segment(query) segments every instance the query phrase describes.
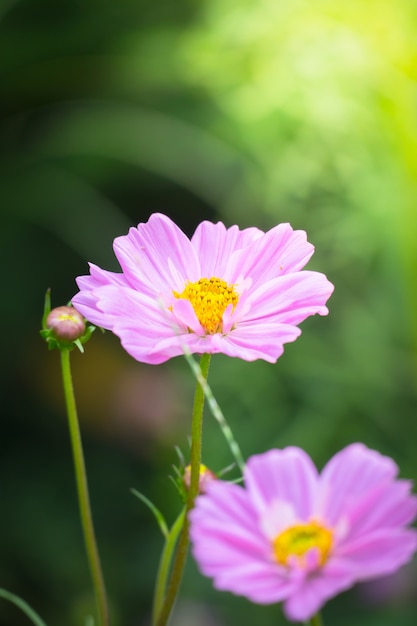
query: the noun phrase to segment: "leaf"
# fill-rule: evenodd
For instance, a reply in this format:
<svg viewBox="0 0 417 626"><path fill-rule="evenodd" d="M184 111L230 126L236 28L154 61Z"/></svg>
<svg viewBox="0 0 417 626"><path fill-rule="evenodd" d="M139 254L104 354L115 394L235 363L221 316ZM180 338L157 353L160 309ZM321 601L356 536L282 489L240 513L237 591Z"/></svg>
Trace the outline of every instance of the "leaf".
<svg viewBox="0 0 417 626"><path fill-rule="evenodd" d="M145 503L152 512L153 513L161 531L165 539L167 539L169 533L167 524L163 515L155 505L145 496L137 490L132 488L131 492L144 503Z"/></svg>
<svg viewBox="0 0 417 626"><path fill-rule="evenodd" d="M18 596L0 587L0 597L1 597L9 601L22 610L23 613L32 621L35 626L46 626L45 622L41 619L39 615L22 599Z"/></svg>

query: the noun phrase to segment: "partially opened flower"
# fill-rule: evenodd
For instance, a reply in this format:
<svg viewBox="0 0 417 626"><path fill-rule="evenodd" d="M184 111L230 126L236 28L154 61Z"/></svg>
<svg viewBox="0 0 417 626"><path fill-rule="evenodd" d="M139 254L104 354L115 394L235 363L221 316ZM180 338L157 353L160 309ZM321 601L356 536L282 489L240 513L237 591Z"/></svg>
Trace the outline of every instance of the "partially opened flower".
<svg viewBox="0 0 417 626"><path fill-rule="evenodd" d="M138 361L157 364L188 351L194 353L222 353L247 360L263 359L273 363L283 353L283 344L296 340L301 331L296 326L311 314L327 315L326 302L333 290L333 286L322 273L302 270L315 249L307 242L305 231L294 231L289 224L280 224L265 233L255 228L240 230L236 225L228 229L221 223L201 222L190 240L169 218L161 214L153 214L147 223L142 223L114 241L114 250L123 273L112 273L91 264L90 275L77 278L79 291L72 301L76 307L89 321L118 335L124 348Z"/></svg>
<svg viewBox="0 0 417 626"><path fill-rule="evenodd" d="M359 444L353 444L336 454L319 474L310 458L303 450L293 447L271 451L249 458L245 472L245 487L216 480L207 486L207 493L197 498L196 505L190 516L194 556L202 572L213 579L216 588L244 596L256 603L265 604L282 602L287 619L301 622L309 619L332 597L356 583L392 573L409 560L417 548L417 532L407 527L417 514L417 498L410 494L410 482L397 479L398 468L392 460Z"/></svg>

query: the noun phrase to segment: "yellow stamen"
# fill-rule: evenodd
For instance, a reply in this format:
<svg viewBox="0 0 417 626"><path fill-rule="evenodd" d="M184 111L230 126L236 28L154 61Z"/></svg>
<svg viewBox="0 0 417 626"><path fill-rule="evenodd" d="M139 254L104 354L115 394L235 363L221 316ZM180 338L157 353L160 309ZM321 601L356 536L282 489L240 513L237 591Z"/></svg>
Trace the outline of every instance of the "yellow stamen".
<svg viewBox="0 0 417 626"><path fill-rule="evenodd" d="M273 544L275 558L281 565L288 565L288 558L292 556L296 558L302 567L305 563L304 556L311 548L317 548L320 556L319 562L322 566L326 561L333 544L333 534L331 530L315 522L298 524L286 529L275 538Z"/></svg>
<svg viewBox="0 0 417 626"><path fill-rule="evenodd" d="M181 293L174 291L174 297L188 300L192 305L195 313L198 319L208 334L214 334L223 330L222 323L222 319L224 312L229 304L232 304L234 309L238 301L239 297L234 289L234 285L226 283L225 281L216 277L202 278L196 282L188 282Z"/></svg>

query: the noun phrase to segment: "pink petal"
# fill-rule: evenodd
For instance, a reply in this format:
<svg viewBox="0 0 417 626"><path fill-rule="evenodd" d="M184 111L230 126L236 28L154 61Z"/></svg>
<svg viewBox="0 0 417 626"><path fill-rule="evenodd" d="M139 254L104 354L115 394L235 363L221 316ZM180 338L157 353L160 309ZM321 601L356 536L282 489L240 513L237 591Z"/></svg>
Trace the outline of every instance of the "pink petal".
<svg viewBox="0 0 417 626"><path fill-rule="evenodd" d="M303 450L293 447L288 447L282 450L272 450L260 455L253 456L248 461L245 473L245 483L249 497L258 511L264 514L275 500L281 500L290 503L299 519L307 521L314 511L317 491L318 475L317 470L309 457Z"/></svg>
<svg viewBox="0 0 417 626"><path fill-rule="evenodd" d="M188 328L198 335L203 336L206 332L196 316L194 309L191 303L187 300L181 298L179 299L174 299L171 306L173 315L181 327L186 331Z"/></svg>
<svg viewBox="0 0 417 626"><path fill-rule="evenodd" d="M193 543L193 552L202 569L210 575L215 575L225 567L233 567L241 564L248 560L264 561L270 550L270 544L261 533L243 489L235 485L216 481L214 488L210 485L207 495L201 496L196 500L195 508L189 513L190 525L190 536Z"/></svg>
<svg viewBox="0 0 417 626"><path fill-rule="evenodd" d="M411 485L409 481L398 480L388 484L379 484L374 489L367 492L367 497L359 499L352 507L347 518L349 529L349 542L374 530L386 528L398 528L408 524L415 519L417 512L417 497L410 495Z"/></svg>
<svg viewBox="0 0 417 626"><path fill-rule="evenodd" d="M307 241L305 231L294 231L289 224L280 224L270 230L262 237L255 240L248 249L240 253L241 261L238 267L241 276L251 277L254 283L264 283L283 274L298 271L304 267L314 252L314 247ZM232 280L238 280L237 272Z"/></svg>
<svg viewBox="0 0 417 626"><path fill-rule="evenodd" d="M417 531L413 529L390 528L388 529L376 530L351 542L348 537L345 542L337 548L337 558L342 559L346 568L350 570L355 579L359 581L392 573L411 559L417 547Z"/></svg>
<svg viewBox="0 0 417 626"><path fill-rule="evenodd" d="M364 444L356 443L347 447L333 457L322 471L320 479L320 508L318 512L322 514L330 525L335 525L343 517L349 518L350 510L357 506L360 498L366 498L368 493L374 489L377 485L389 482L396 476L398 469L393 460L367 448Z"/></svg>
<svg viewBox="0 0 417 626"><path fill-rule="evenodd" d="M187 236L167 217L161 214L152 214L147 223L140 223L137 228L130 228L128 235L116 238L114 242L114 250L125 275L131 286L141 291L146 290L152 293L183 291L186 280L195 281L201 277L199 260Z"/></svg>
<svg viewBox="0 0 417 626"><path fill-rule="evenodd" d="M162 350L158 350L158 344L166 338L178 346L177 354L184 353L179 346L178 334L183 330L175 328L175 322L169 311L163 312L160 304L148 296L132 289L110 285L96 289L92 293L96 300L97 311L102 311L101 316L102 326L111 330L119 337L125 350L135 358L143 362L155 364L160 363L170 358Z"/></svg>
<svg viewBox="0 0 417 626"><path fill-rule="evenodd" d="M327 315L329 311L325 305L334 288L324 275L317 272L303 271L303 272L285 275L263 284L248 297L248 303L251 308L245 317L245 321L259 322L271 318L282 323L297 325L309 316L314 314Z"/></svg>
<svg viewBox="0 0 417 626"><path fill-rule="evenodd" d="M128 284L123 274L118 274L104 270L90 263L90 275L77 277L76 281L80 291L72 298L72 302L76 309L90 322L104 328L109 329L108 320L106 314L97 307L97 297L94 295L93 290L104 285L114 285L127 286Z"/></svg>
<svg viewBox="0 0 417 626"><path fill-rule="evenodd" d="M283 352L283 344L294 341L302 332L299 328L280 323L250 324L242 323L228 334L224 336L218 335L213 336L213 343L219 347L218 351L233 357L237 357L249 361L260 359L273 363L280 357Z"/></svg>
<svg viewBox="0 0 417 626"><path fill-rule="evenodd" d="M202 572L206 575L214 578L215 588L246 596L256 602L265 603L276 602L286 597L298 583L289 579L284 569L270 560L271 544L260 531L255 513L243 488L218 481L208 486L208 494L197 498L195 507L189 514L193 554Z"/></svg>
<svg viewBox="0 0 417 626"><path fill-rule="evenodd" d="M316 574L305 578L303 583L284 603L284 613L289 620L297 622L304 622L312 618L323 606L327 600L352 586L353 580L349 572L345 570L331 571L331 567L324 570L322 570Z"/></svg>
<svg viewBox="0 0 417 626"><path fill-rule="evenodd" d="M253 533L258 534L259 530L258 518L251 502L244 488L238 485L232 484L222 481L214 481L207 486L207 494L197 498L195 507L189 516L193 522L198 516L202 519L213 520L219 520L223 526L227 521L231 521L252 530Z"/></svg>
<svg viewBox="0 0 417 626"><path fill-rule="evenodd" d="M234 273L234 264L231 260L236 250L246 247L255 240L262 237L265 234L257 228L249 228L242 231L236 226L226 229L223 223L219 222L215 224L204 220L197 228L191 240L199 258L201 263L201 273L203 277L210 277L215 276L229 282Z"/></svg>
<svg viewBox="0 0 417 626"><path fill-rule="evenodd" d="M232 568L223 569L215 578L214 585L216 589L233 592L234 594L241 595L258 604L271 604L279 602L291 596L298 587L298 582L279 574L277 566L271 563L253 562L251 563L247 562L242 565Z"/></svg>

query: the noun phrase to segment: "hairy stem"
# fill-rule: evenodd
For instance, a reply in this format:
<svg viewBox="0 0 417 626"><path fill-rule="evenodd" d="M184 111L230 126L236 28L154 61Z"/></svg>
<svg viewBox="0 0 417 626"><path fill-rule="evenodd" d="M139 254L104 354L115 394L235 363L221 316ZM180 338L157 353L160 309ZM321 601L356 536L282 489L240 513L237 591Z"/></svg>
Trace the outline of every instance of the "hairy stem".
<svg viewBox="0 0 417 626"><path fill-rule="evenodd" d="M204 402L205 396L201 384L197 381L193 407L192 426L191 458L190 461L191 469L190 484L188 492L185 515L172 568L170 579L162 608L156 622L156 626L167 626L174 603L180 587L188 549L189 539L188 531L189 525L187 513L193 508L195 498L198 493L201 458L202 438L202 425ZM200 362L200 366L203 377L207 379L211 354L202 354Z"/></svg>

